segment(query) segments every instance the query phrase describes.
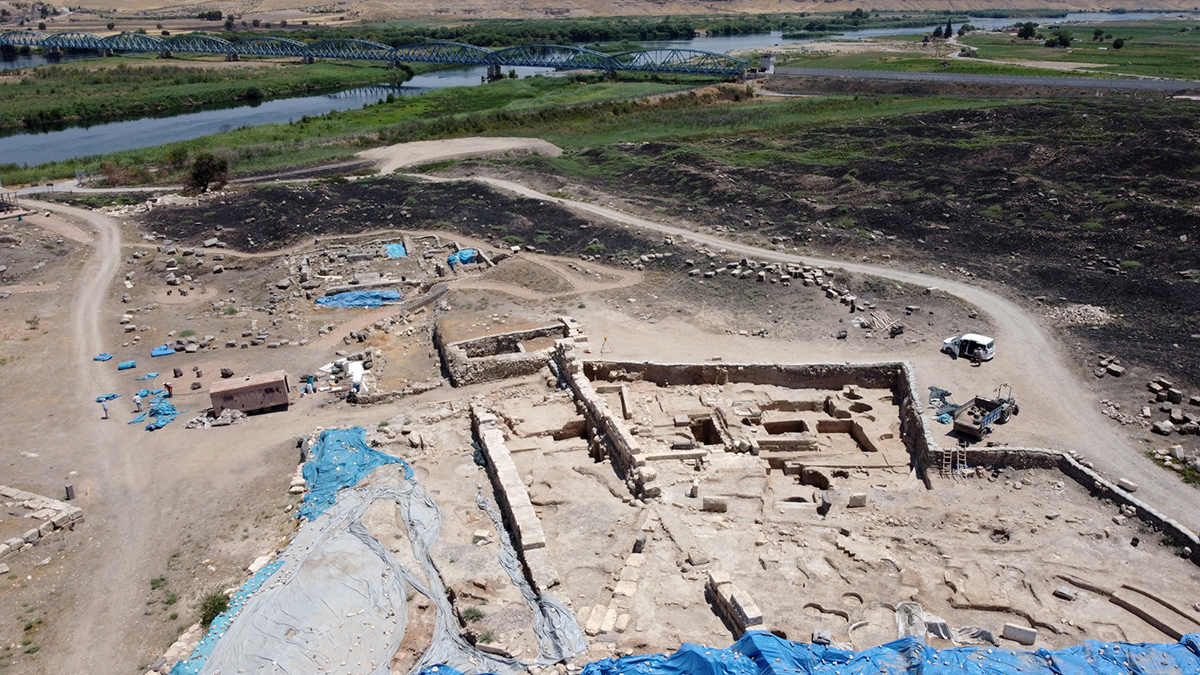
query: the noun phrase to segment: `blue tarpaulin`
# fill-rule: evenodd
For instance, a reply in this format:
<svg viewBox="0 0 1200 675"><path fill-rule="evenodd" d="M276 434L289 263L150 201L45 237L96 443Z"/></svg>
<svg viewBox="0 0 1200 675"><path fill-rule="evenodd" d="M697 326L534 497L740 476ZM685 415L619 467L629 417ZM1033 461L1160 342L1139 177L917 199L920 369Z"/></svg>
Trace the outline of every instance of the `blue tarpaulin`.
<svg viewBox="0 0 1200 675"><path fill-rule="evenodd" d="M1090 641L1059 650L1020 651L989 647L962 647L939 650L928 646L920 638L906 638L859 652L812 644L791 642L764 631L752 630L726 650L684 643L673 655L651 654L601 660L585 665L580 675L1146 675L1195 675L1200 672L1200 633L1186 635L1176 644L1122 643ZM456 669L443 665L424 669L419 675L459 675Z"/></svg>
<svg viewBox="0 0 1200 675"><path fill-rule="evenodd" d="M252 575L230 599L228 609L214 619L208 631L189 657L176 663L170 671L170 675L194 675L200 671L219 640L242 610L244 605L279 568L283 566L285 560L279 559L266 565Z"/></svg>
<svg viewBox="0 0 1200 675"><path fill-rule="evenodd" d="M132 419L126 424L131 424L140 423L146 420L147 414L146 412L142 412Z"/></svg>
<svg viewBox="0 0 1200 675"><path fill-rule="evenodd" d="M164 344L157 347L153 348L151 353L152 357L166 356L175 353L175 349L168 344Z"/></svg>
<svg viewBox="0 0 1200 675"><path fill-rule="evenodd" d="M386 244L384 247L388 258L399 258L408 257L404 246L402 243L393 243L391 244Z"/></svg>
<svg viewBox="0 0 1200 675"><path fill-rule="evenodd" d="M136 368L136 361L127 361L118 363L118 371L132 369Z"/></svg>
<svg viewBox="0 0 1200 675"><path fill-rule="evenodd" d="M310 489L297 515L312 521L333 504L339 490L356 485L359 481L377 467L394 463L403 464L406 478L411 480L414 474L412 469L405 461L370 448L365 441L365 430L360 427L345 429L330 429L322 431L317 441L310 450L310 457L303 467L303 475Z"/></svg>
<svg viewBox="0 0 1200 675"><path fill-rule="evenodd" d="M378 307L391 302L401 300L402 296L398 291L386 290L365 290L361 291L350 291L330 296L316 298L315 303L327 307L356 307L369 308Z"/></svg>
<svg viewBox="0 0 1200 675"><path fill-rule="evenodd" d="M148 413L150 419L145 428L149 432L163 427L173 421L177 415L187 411L178 410L167 400L165 396L159 395L150 401L150 407Z"/></svg>
<svg viewBox="0 0 1200 675"><path fill-rule="evenodd" d="M137 395L143 399L147 399L151 396L161 394L164 390L163 388L159 388L154 390L147 388L138 392Z"/></svg>
<svg viewBox="0 0 1200 675"><path fill-rule="evenodd" d="M455 264L467 264L473 262L477 252L473 249L463 249L451 255L447 258L448 265L453 268Z"/></svg>
<svg viewBox="0 0 1200 675"><path fill-rule="evenodd" d="M150 372L142 377L136 378L136 380L140 381L153 379L159 376L159 373L154 372Z"/></svg>
<svg viewBox="0 0 1200 675"><path fill-rule="evenodd" d="M93 361L102 361L100 362L111 360L113 357L113 355L107 353L103 353L93 357Z"/></svg>
<svg viewBox="0 0 1200 675"><path fill-rule="evenodd" d="M95 401L99 403L106 401L113 400L120 397L121 394L111 393L96 397Z"/></svg>

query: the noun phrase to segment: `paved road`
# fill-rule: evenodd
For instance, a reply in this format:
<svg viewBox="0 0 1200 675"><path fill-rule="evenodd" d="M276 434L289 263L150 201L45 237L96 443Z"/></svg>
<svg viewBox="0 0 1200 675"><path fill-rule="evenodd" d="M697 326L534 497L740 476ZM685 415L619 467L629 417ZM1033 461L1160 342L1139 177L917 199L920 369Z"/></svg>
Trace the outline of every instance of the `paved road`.
<svg viewBox="0 0 1200 675"><path fill-rule="evenodd" d="M1120 90L1136 90L1169 92L1200 89L1200 82L1177 80L1096 78L1076 77L933 73L863 70L845 70L810 68L776 67L775 74L788 76L936 82L1078 88Z"/></svg>

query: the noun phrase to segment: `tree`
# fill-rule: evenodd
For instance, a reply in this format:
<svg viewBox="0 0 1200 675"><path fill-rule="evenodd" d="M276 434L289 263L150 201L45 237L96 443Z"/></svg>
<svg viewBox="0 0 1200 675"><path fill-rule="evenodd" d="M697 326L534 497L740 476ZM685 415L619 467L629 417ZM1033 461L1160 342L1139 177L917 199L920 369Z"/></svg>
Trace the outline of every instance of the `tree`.
<svg viewBox="0 0 1200 675"><path fill-rule="evenodd" d="M224 25L224 29L227 31L231 31L235 28L235 23L233 18L234 17L230 16L225 18Z"/></svg>
<svg viewBox="0 0 1200 675"><path fill-rule="evenodd" d="M1039 24L1032 22L1017 23L1018 28L1017 37L1024 40L1028 40L1032 38L1036 35L1036 30Z"/></svg>
<svg viewBox="0 0 1200 675"><path fill-rule="evenodd" d="M1116 50L1120 50L1124 45L1126 41L1122 38L1118 38L1112 42L1112 47Z"/></svg>
<svg viewBox="0 0 1200 675"><path fill-rule="evenodd" d="M38 27L38 31L42 31L46 30L46 23L44 22L39 22Z"/></svg>
<svg viewBox="0 0 1200 675"><path fill-rule="evenodd" d="M177 145L168 149L164 156L164 161L172 167L179 167L185 164L189 157L188 149L184 146Z"/></svg>
<svg viewBox="0 0 1200 675"><path fill-rule="evenodd" d="M279 24L281 28L286 28L288 24L286 20L281 20Z"/></svg>
<svg viewBox="0 0 1200 675"><path fill-rule="evenodd" d="M948 19L945 30L944 29L944 34L947 39L951 38L954 34L953 28L950 20Z"/></svg>
<svg viewBox="0 0 1200 675"><path fill-rule="evenodd" d="M115 26L115 22L109 21L106 25L107 29L109 30L113 30Z"/></svg>
<svg viewBox="0 0 1200 675"><path fill-rule="evenodd" d="M963 25L958 29L957 33L960 37L976 29L968 23Z"/></svg>
<svg viewBox="0 0 1200 675"><path fill-rule="evenodd" d="M260 26L260 20L258 19L253 19L252 21L252 25L256 28Z"/></svg>
<svg viewBox="0 0 1200 675"><path fill-rule="evenodd" d="M215 183L218 189L228 181L228 162L225 158L215 156L210 153L201 153L195 157L188 179L188 187L204 193L209 189L209 185Z"/></svg>
<svg viewBox="0 0 1200 675"><path fill-rule="evenodd" d="M932 35L933 38L939 38L943 37L943 29L939 24L935 29Z"/></svg>
<svg viewBox="0 0 1200 675"><path fill-rule="evenodd" d="M1104 34L1104 28L1095 28L1093 34L1093 41L1102 41Z"/></svg>

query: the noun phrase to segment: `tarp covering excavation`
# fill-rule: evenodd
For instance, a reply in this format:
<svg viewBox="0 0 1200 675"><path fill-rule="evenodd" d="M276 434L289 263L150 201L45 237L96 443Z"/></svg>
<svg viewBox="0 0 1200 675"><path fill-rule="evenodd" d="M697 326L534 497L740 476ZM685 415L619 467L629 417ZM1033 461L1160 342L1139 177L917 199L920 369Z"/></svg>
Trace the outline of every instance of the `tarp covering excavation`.
<svg viewBox="0 0 1200 675"><path fill-rule="evenodd" d="M315 302L321 306L330 307L347 308L351 307L368 308L378 307L393 302L402 300L402 296L398 291L386 290L364 290L360 291L350 291L330 296L316 298Z"/></svg>
<svg viewBox="0 0 1200 675"><path fill-rule="evenodd" d="M473 249L463 249L447 257L447 261L448 265L453 268L457 264L468 264L474 261L477 252Z"/></svg>
<svg viewBox="0 0 1200 675"><path fill-rule="evenodd" d="M1185 635L1178 644L1138 644L1089 641L1057 651L1039 650L1030 652L989 647L965 647L937 650L925 644L921 638L905 638L871 649L856 652L811 644L791 642L764 631L751 631L726 650L685 643L672 655L651 654L596 661L585 666L580 675L1194 675L1200 672L1200 634ZM459 671L444 665L422 671L419 675L458 675ZM460 672L479 673L478 669Z"/></svg>
<svg viewBox="0 0 1200 675"><path fill-rule="evenodd" d="M387 257L390 259L408 257L403 243L391 243L384 246Z"/></svg>
<svg viewBox="0 0 1200 675"><path fill-rule="evenodd" d="M463 637L432 554L445 516L405 463L365 446L363 428L323 431L305 466L305 476L315 493L333 488L335 494L297 533L275 561L254 576L238 593L241 603L219 619L194 653L171 670L172 675L213 675L245 672L260 675L294 675L300 673L356 673L390 675L389 662L405 635L409 589L429 598L436 613L429 647L416 664L414 672L445 664L446 671L493 672L502 675L526 675L526 666L515 660L478 651ZM533 596L519 569L519 560L509 542L502 536L501 564L523 582L522 591L533 605L542 607L535 625L541 647L540 663L548 664L575 655L587 645L571 612L550 598ZM361 519L368 508L381 501L395 509L420 570L405 569L367 529ZM351 487L373 468L370 487ZM500 516L489 503L480 505L496 523ZM394 461L402 467L385 468Z"/></svg>
<svg viewBox="0 0 1200 675"><path fill-rule="evenodd" d="M168 344L164 344L153 348L151 352L151 357L156 357L170 355L176 353L176 350Z"/></svg>
<svg viewBox="0 0 1200 675"><path fill-rule="evenodd" d="M297 515L312 521L334 503L338 491L355 485L377 467L397 462L403 466L406 479L412 480L413 469L403 460L375 450L365 443L365 430L360 427L345 429L330 429L322 431L317 441L310 450L310 458L303 468L303 475L310 489L304 496L304 502Z"/></svg>

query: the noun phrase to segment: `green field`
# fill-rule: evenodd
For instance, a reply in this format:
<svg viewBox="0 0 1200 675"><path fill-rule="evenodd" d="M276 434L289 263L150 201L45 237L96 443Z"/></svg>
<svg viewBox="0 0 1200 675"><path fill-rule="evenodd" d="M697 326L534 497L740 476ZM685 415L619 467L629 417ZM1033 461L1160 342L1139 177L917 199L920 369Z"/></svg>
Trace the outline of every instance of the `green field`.
<svg viewBox="0 0 1200 675"><path fill-rule="evenodd" d="M241 101L259 101L277 97L389 82L403 82L413 70L388 70L384 65L365 62L324 62L306 65L295 62L230 67L187 60L176 63L145 58L115 58L111 59L78 61L23 70L10 81L0 84L0 129L36 128L67 123L94 123L130 117L186 111L202 106Z"/></svg>
<svg viewBox="0 0 1200 675"><path fill-rule="evenodd" d="M874 70L971 74L1042 76L1062 76L1067 73L1056 70L1016 65L1005 65L969 58L927 56L918 52L885 52L881 51L850 54L803 54L789 53L783 58L777 58L777 66L785 66L853 70ZM1087 77L1088 73L1069 73L1073 76L1082 75Z"/></svg>
<svg viewBox="0 0 1200 675"><path fill-rule="evenodd" d="M1098 64L1094 72L1186 79L1200 79L1200 22L1188 22L1177 20L1110 22L1095 24L1066 25L1076 39L1070 48L1048 48L1043 45L1044 40L1021 40L1009 35L982 32L969 34L962 41L978 49L978 58L1000 60L1055 61ZM1093 32L1098 27L1111 36L1102 42L1093 40ZM1115 38L1125 39L1124 46L1119 50L1112 48ZM1039 29L1046 36L1052 30L1042 25Z"/></svg>
<svg viewBox="0 0 1200 675"><path fill-rule="evenodd" d="M438 121L452 120L482 112L538 114L537 111L673 92L696 85L691 81L670 82L644 81L622 82L581 82L568 78L533 77L520 80L504 80L483 86L451 88L356 109L303 118L290 123L277 123L245 128L162 146L124 151L97 157L80 158L30 167L0 163L0 183L10 186L73 176L76 169L96 170L108 162L124 165L153 164L172 156L172 164L180 164L178 158L206 151L226 154L238 172L252 172L283 167L301 166L348 157L364 148L380 144L380 132L406 123L431 126ZM160 182L169 182L179 177L166 170L156 174Z"/></svg>

